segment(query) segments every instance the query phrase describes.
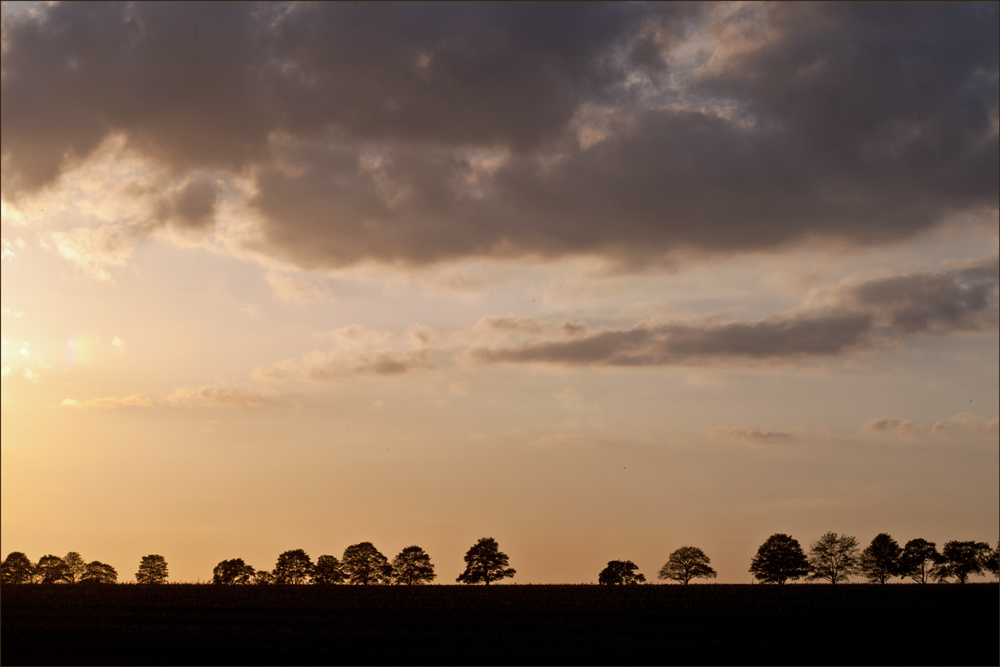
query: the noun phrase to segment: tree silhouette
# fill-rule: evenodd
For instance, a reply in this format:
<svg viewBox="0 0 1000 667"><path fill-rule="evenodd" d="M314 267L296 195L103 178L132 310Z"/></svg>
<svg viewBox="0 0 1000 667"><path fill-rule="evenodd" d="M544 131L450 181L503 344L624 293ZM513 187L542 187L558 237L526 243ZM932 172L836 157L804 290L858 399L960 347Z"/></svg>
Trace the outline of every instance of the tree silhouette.
<svg viewBox="0 0 1000 667"><path fill-rule="evenodd" d="M98 561L92 561L85 566L85 570L81 579L81 583L94 584L92 583L111 584L117 583L117 571L111 566Z"/></svg>
<svg viewBox="0 0 1000 667"><path fill-rule="evenodd" d="M213 579L211 583L221 585L244 585L252 583L255 573L255 569L247 564L240 558L221 561L213 570Z"/></svg>
<svg viewBox="0 0 1000 667"><path fill-rule="evenodd" d="M278 584L285 584L296 585L309 583L314 571L313 562L303 549L288 550L280 554L273 572L273 583Z"/></svg>
<svg viewBox="0 0 1000 667"><path fill-rule="evenodd" d="M346 579L346 575L343 570L341 563L335 556L329 555L320 555L314 568L313 583L322 585L339 584L343 583Z"/></svg>
<svg viewBox="0 0 1000 667"><path fill-rule="evenodd" d="M21 552L11 552L0 565L0 581L3 585L14 584L26 584L31 583L35 572L35 567L27 556Z"/></svg>
<svg viewBox="0 0 1000 667"><path fill-rule="evenodd" d="M66 568L67 581L70 583L80 582L86 570L86 564L78 552L71 551L63 558Z"/></svg>
<svg viewBox="0 0 1000 667"><path fill-rule="evenodd" d="M757 580L767 583L785 584L789 580L795 580L807 575L809 571L809 564L803 551L798 541L786 534L772 534L759 548L753 559L749 570Z"/></svg>
<svg viewBox="0 0 1000 667"><path fill-rule="evenodd" d="M269 585L274 584L274 577L273 573L266 570L256 570L253 581L254 584L259 585Z"/></svg>
<svg viewBox="0 0 1000 667"><path fill-rule="evenodd" d="M135 576L138 584L161 584L165 583L168 577L168 570L165 558L161 555L149 555L142 557L139 568Z"/></svg>
<svg viewBox="0 0 1000 667"><path fill-rule="evenodd" d="M860 558L857 539L851 536L837 534L833 532L827 532L811 545L809 559L809 563L811 571L808 578L815 580L824 579L833 584L847 581L850 576L858 572Z"/></svg>
<svg viewBox="0 0 1000 667"><path fill-rule="evenodd" d="M421 547L413 545L405 548L392 560L392 571L393 583L404 585L417 585L431 582L436 576L433 565L428 554Z"/></svg>
<svg viewBox="0 0 1000 667"><path fill-rule="evenodd" d="M516 573L514 569L508 567L508 556L499 550L497 541L490 537L485 537L478 540L467 552L464 558L466 565L465 571L458 576L457 581L462 583L471 584L484 583L488 586L491 581L497 581L506 578L513 578Z"/></svg>
<svg viewBox="0 0 1000 667"><path fill-rule="evenodd" d="M369 542L363 542L346 548L343 555L341 566L348 579L349 583L357 585L386 584L391 580L392 568L386 557Z"/></svg>
<svg viewBox="0 0 1000 667"><path fill-rule="evenodd" d="M626 585L644 583L646 580L643 574L637 572L637 566L630 560L622 561L618 560L608 561L607 566L599 573L598 580L600 585Z"/></svg>
<svg viewBox="0 0 1000 667"><path fill-rule="evenodd" d="M717 572L709 566L710 560L700 548L694 547L681 547L670 554L667 562L660 570L658 578L662 580L675 580L687 585L692 578L717 578Z"/></svg>
<svg viewBox="0 0 1000 667"><path fill-rule="evenodd" d="M69 583L69 576L66 564L62 558L52 555L46 555L41 558L36 566L37 572L41 574L42 579L42 583Z"/></svg>
<svg viewBox="0 0 1000 667"><path fill-rule="evenodd" d="M890 577L900 575L900 558L902 554L902 550L894 539L886 533L879 533L861 555L859 569L871 583L885 584Z"/></svg>
<svg viewBox="0 0 1000 667"><path fill-rule="evenodd" d="M1000 578L1000 541L998 541L997 548L993 550L984 563L984 568L998 578Z"/></svg>
<svg viewBox="0 0 1000 667"><path fill-rule="evenodd" d="M919 538L906 542L899 560L899 570L900 576L909 577L918 583L927 584L934 575L936 566L940 563L941 557L936 548L936 543Z"/></svg>
<svg viewBox="0 0 1000 667"><path fill-rule="evenodd" d="M941 553L941 561L935 570L934 577L942 581L953 575L960 584L965 584L971 574L982 574L987 560L992 552L988 543L971 541L949 541L944 546Z"/></svg>

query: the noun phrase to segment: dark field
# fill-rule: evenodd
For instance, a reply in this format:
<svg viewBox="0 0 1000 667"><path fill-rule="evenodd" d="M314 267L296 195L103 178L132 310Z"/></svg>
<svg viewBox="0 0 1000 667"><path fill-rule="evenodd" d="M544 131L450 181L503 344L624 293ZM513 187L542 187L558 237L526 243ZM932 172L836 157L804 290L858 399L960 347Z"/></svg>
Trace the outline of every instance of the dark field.
<svg viewBox="0 0 1000 667"><path fill-rule="evenodd" d="M2 664L240 664L493 663L828 664L999 664L1000 656L1000 598L997 584L943 585L846 585L722 585L603 587L589 585L537 586L321 587L317 586L215 587L206 585L8 586L2 590Z"/></svg>

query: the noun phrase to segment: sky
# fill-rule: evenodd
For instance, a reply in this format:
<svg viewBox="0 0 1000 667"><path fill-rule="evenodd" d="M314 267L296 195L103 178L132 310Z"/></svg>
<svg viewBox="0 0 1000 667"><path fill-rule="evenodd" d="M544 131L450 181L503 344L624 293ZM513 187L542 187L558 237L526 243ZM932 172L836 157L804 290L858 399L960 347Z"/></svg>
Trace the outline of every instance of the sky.
<svg viewBox="0 0 1000 667"><path fill-rule="evenodd" d="M283 551L302 548L314 559L369 540L389 558L413 543L429 552L441 583L455 583L467 549L480 537L495 537L522 583L591 583L609 560L632 560L652 582L673 549L696 545L708 555L721 583L749 583L749 560L769 534L787 532L807 547L827 531L856 536L863 547L881 531L897 539L998 541L1000 514L998 271L1000 189L997 3L399 4L363 3L3 3L2 37L2 512L0 551L63 555L70 551L113 565L127 582L147 553L164 555L173 581L205 581L220 560L236 558L269 570Z"/></svg>

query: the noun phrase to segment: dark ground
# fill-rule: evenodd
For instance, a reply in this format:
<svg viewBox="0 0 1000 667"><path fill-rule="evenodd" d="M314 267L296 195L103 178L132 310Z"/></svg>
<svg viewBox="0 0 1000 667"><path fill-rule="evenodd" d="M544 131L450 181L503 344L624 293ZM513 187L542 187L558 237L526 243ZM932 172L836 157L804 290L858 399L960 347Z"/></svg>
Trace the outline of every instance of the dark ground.
<svg viewBox="0 0 1000 667"><path fill-rule="evenodd" d="M330 586L213 587L208 585L114 586L25 585L4 587L0 596L0 659L4 665L98 664L395 664L520 663L543 664L890 664L1000 665L1000 597L997 584L941 585L805 585L769 586L699 584L619 587L579 586L492 586L364 587Z"/></svg>

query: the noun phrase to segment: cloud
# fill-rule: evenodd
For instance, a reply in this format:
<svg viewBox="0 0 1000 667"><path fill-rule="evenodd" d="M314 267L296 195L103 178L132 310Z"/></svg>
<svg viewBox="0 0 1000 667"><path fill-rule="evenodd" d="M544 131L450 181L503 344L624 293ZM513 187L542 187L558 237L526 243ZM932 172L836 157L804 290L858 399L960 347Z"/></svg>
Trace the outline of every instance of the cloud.
<svg viewBox="0 0 1000 667"><path fill-rule="evenodd" d="M21 311L15 311L11 309L7 308L2 308L2 317L10 317L15 319L24 317L25 312Z"/></svg>
<svg viewBox="0 0 1000 667"><path fill-rule="evenodd" d="M890 434L902 437L913 438L920 437L923 433L923 427L918 424L911 421L892 417L883 417L870 420L860 428L861 431L882 435L886 435Z"/></svg>
<svg viewBox="0 0 1000 667"><path fill-rule="evenodd" d="M71 407L109 409L117 409L121 407L151 407L155 404L153 400L143 395L133 395L122 397L108 397L91 399L83 401L79 401L72 399L64 399L60 405Z"/></svg>
<svg viewBox="0 0 1000 667"><path fill-rule="evenodd" d="M125 345L123 341L118 336L114 336L111 342L112 347L114 348L116 352L125 352Z"/></svg>
<svg viewBox="0 0 1000 667"><path fill-rule="evenodd" d="M290 359L266 368L257 368L252 373L253 378L262 382L283 382L294 380L322 381L355 376L393 376L431 368L428 350L378 350L349 353L339 350L329 352L315 351L304 356L301 362Z"/></svg>
<svg viewBox="0 0 1000 667"><path fill-rule="evenodd" d="M229 388L220 388L209 386L204 386L196 388L185 387L176 389L172 394L161 402L166 406L186 408L201 408L216 407L237 408L254 407L266 404L273 399L273 393L264 391Z"/></svg>
<svg viewBox="0 0 1000 667"><path fill-rule="evenodd" d="M998 258L986 258L954 271L917 273L880 278L836 288L829 307L808 309L747 322L705 322L689 324L665 323L655 320L642 321L627 329L598 329L582 335L576 333L513 344L489 345L475 344L466 353L477 363L543 363L560 365L631 366L657 366L729 362L737 360L764 362L839 355L849 351L876 348L901 335L984 330L998 326L997 288L998 278ZM544 331L526 328L533 321L516 320L520 332Z"/></svg>
<svg viewBox="0 0 1000 667"><path fill-rule="evenodd" d="M234 408L256 407L275 401L275 393L267 390L254 390L203 386L198 388L186 387L178 388L166 398L155 400L143 395L134 395L122 397L113 396L86 400L64 399L60 405L70 407L106 409L115 409L125 407L215 408L213 407Z"/></svg>
<svg viewBox="0 0 1000 667"><path fill-rule="evenodd" d="M52 232L43 240L43 244L53 246L62 257L81 268L92 279L103 281L111 281L112 277L107 268L124 266L128 258L133 254L138 241L135 230L124 225L106 224L96 228L82 227L75 228L67 232Z"/></svg>
<svg viewBox="0 0 1000 667"><path fill-rule="evenodd" d="M85 161L110 137L121 137L128 150L163 169L175 184L160 203L160 217L185 230L210 227L222 180L249 178L247 208L260 227L242 241L245 249L310 270L374 263L405 267L474 258L519 259L592 255L633 268L678 252L730 253L782 249L801 242L876 244L910 237L957 213L996 210L998 197L998 44L996 4L889 5L792 3L772 5L655 4L449 4L433 5L61 3L5 19L3 30L2 140L4 196L13 200L58 184L60 176ZM78 234L53 241L74 262L103 241ZM895 326L934 326L916 311ZM133 241L125 238L104 255L119 258ZM100 278L107 273L103 263L92 261L84 267Z"/></svg>
<svg viewBox="0 0 1000 667"><path fill-rule="evenodd" d="M30 381L34 383L39 383L43 379L41 375L30 368L24 368L22 372L23 377Z"/></svg>
<svg viewBox="0 0 1000 667"><path fill-rule="evenodd" d="M715 429L708 434L711 439L727 440L747 444L776 444L801 442L804 438L804 433L802 429L788 430L773 430L767 426L762 426L755 429L749 429L743 426Z"/></svg>
<svg viewBox="0 0 1000 667"><path fill-rule="evenodd" d="M996 417L990 418L970 412L961 412L946 420L938 421L932 426L932 432L937 435L956 435L960 434L995 437L1000 435L1000 418Z"/></svg>
<svg viewBox="0 0 1000 667"><path fill-rule="evenodd" d="M267 274L266 279L276 297L283 300L295 303L311 303L325 300L331 297L330 289L324 284L312 281L299 280L290 276L271 272Z"/></svg>
<svg viewBox="0 0 1000 667"><path fill-rule="evenodd" d="M0 238L0 244L2 244L2 250L0 250L0 260L17 260L18 254L14 252L15 247L19 251L25 247L25 242L19 238L12 244L5 238Z"/></svg>

